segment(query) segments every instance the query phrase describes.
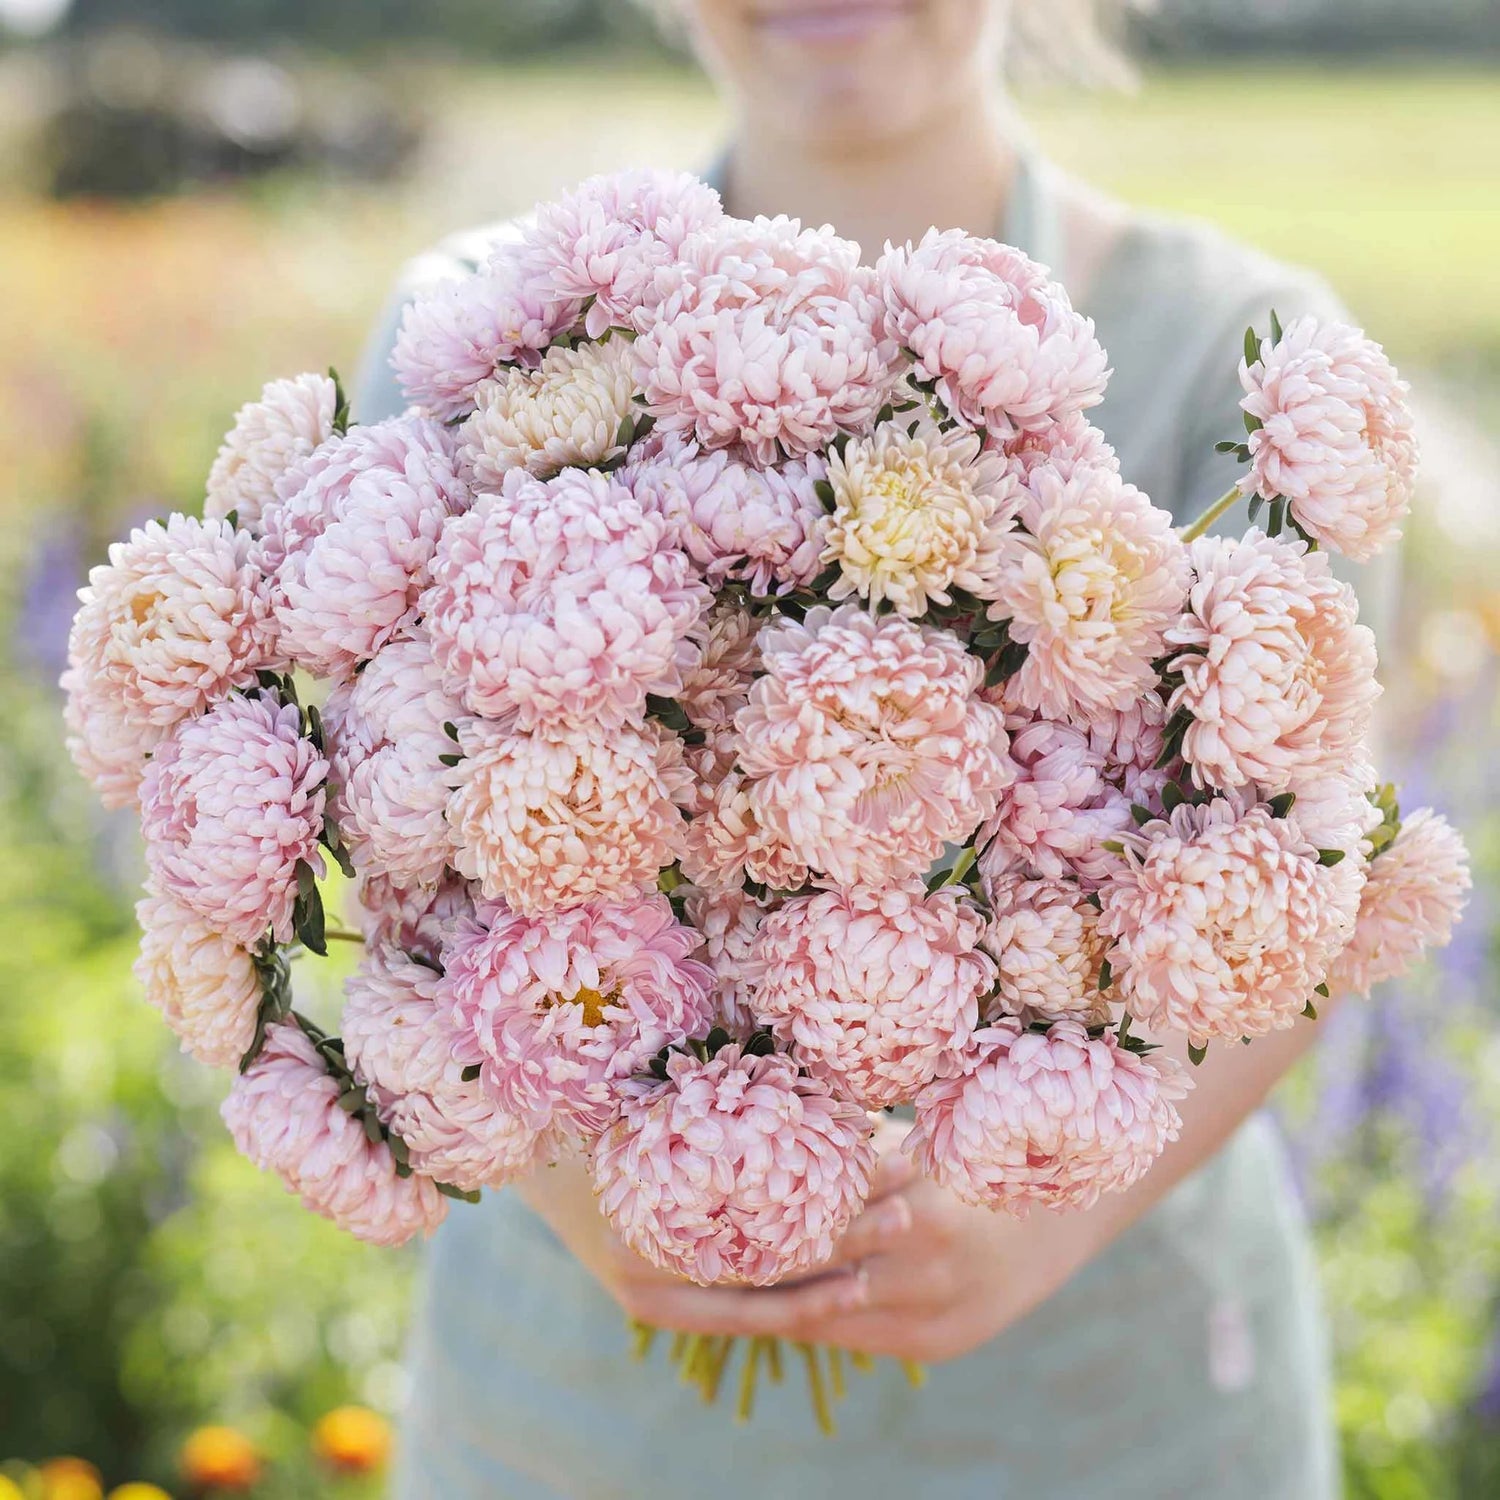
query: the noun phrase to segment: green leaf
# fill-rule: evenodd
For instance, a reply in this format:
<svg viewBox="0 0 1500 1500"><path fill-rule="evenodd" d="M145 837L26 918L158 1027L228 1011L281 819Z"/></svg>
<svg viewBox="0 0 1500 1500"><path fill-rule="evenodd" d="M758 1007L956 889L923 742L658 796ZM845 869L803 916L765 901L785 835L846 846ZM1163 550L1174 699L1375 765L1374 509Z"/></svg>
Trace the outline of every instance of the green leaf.
<svg viewBox="0 0 1500 1500"><path fill-rule="evenodd" d="M1330 991L1326 982L1318 984L1315 988L1315 994L1327 999L1330 995Z"/></svg>
<svg viewBox="0 0 1500 1500"><path fill-rule="evenodd" d="M1287 791L1271 798L1268 803L1269 809L1274 817L1281 819L1286 817L1296 803L1296 796L1295 792Z"/></svg>
<svg viewBox="0 0 1500 1500"><path fill-rule="evenodd" d="M1124 844L1116 840L1107 840L1102 842L1102 847L1107 851L1116 854L1124 855L1125 849Z"/></svg>
<svg viewBox="0 0 1500 1500"><path fill-rule="evenodd" d="M474 1082L479 1078L483 1067L479 1064L472 1064L463 1068L460 1075L463 1082Z"/></svg>
<svg viewBox="0 0 1500 1500"><path fill-rule="evenodd" d="M1190 1043L1187 1050L1190 1063L1195 1067L1200 1066L1206 1055L1207 1045L1199 1046Z"/></svg>
<svg viewBox="0 0 1500 1500"><path fill-rule="evenodd" d="M1255 365L1260 359L1260 341L1253 327L1247 327L1244 338L1244 355L1247 365Z"/></svg>
<svg viewBox="0 0 1500 1500"><path fill-rule="evenodd" d="M223 519L232 529L238 529L238 512L237 508L233 508L226 513Z"/></svg>
<svg viewBox="0 0 1500 1500"><path fill-rule="evenodd" d="M1188 801L1187 795L1177 781L1169 780L1164 786L1162 792L1162 802L1164 810L1169 814L1177 807Z"/></svg>
<svg viewBox="0 0 1500 1500"><path fill-rule="evenodd" d="M1273 344L1278 344L1282 341L1283 329L1276 311L1273 306L1270 312L1270 320L1271 336Z"/></svg>
<svg viewBox="0 0 1500 1500"><path fill-rule="evenodd" d="M1242 445L1237 439L1227 439L1216 442L1214 446L1215 451L1222 454L1237 454Z"/></svg>
<svg viewBox="0 0 1500 1500"><path fill-rule="evenodd" d="M1320 865L1327 867L1333 867L1340 863L1345 857L1345 851L1340 849L1319 849L1318 856Z"/></svg>
<svg viewBox="0 0 1500 1500"><path fill-rule="evenodd" d="M1303 1017L1313 1020L1318 1019L1318 1013L1315 1005L1313 1001L1309 999L1302 1013Z"/></svg>
<svg viewBox="0 0 1500 1500"><path fill-rule="evenodd" d="M463 1190L451 1184L436 1181L435 1185L439 1193L449 1198L471 1204L478 1204L481 1200L481 1193L477 1190L469 1191Z"/></svg>
<svg viewBox="0 0 1500 1500"><path fill-rule="evenodd" d="M1264 498L1257 493L1250 499L1247 510L1247 518L1250 523L1254 523L1265 503Z"/></svg>
<svg viewBox="0 0 1500 1500"><path fill-rule="evenodd" d="M633 440L635 428L635 423L632 415L627 414L621 421L616 433L615 446L628 447Z"/></svg>
<svg viewBox="0 0 1500 1500"><path fill-rule="evenodd" d="M299 894L294 904L293 915L294 928L304 947L319 956L327 956L324 909L321 894L317 887L315 875L306 861L298 861L297 874Z"/></svg>
<svg viewBox="0 0 1500 1500"><path fill-rule="evenodd" d="M330 366L327 373L335 387L335 410L333 418L333 430L339 434L345 434L351 424L351 408L339 375L335 367Z"/></svg>
<svg viewBox="0 0 1500 1500"><path fill-rule="evenodd" d="M450 753L448 754L442 754L438 756L439 763L447 767L453 767L459 764L465 757L460 753Z"/></svg>
<svg viewBox="0 0 1500 1500"><path fill-rule="evenodd" d="M1132 817L1137 826L1144 826L1153 819L1153 814L1150 809L1134 803L1130 809Z"/></svg>
<svg viewBox="0 0 1500 1500"><path fill-rule="evenodd" d="M454 742L458 744L460 737L459 730L455 724L450 721L445 721L442 726L444 732L447 737Z"/></svg>
<svg viewBox="0 0 1500 1500"><path fill-rule="evenodd" d="M832 513L836 508L836 496L832 484L825 479L820 479L814 483L814 491L817 498L827 512Z"/></svg>
<svg viewBox="0 0 1500 1500"><path fill-rule="evenodd" d="M1098 990L1104 991L1109 989L1113 981L1112 967L1108 959L1104 959L1101 964L1098 982Z"/></svg>

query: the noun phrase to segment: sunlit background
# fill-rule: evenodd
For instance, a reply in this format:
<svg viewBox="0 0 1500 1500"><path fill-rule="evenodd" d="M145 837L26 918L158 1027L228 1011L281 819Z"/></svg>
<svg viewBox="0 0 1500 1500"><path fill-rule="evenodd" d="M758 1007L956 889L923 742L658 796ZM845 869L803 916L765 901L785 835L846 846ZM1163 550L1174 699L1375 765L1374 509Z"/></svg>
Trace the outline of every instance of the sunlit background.
<svg viewBox="0 0 1500 1500"><path fill-rule="evenodd" d="M644 162L692 166L711 157L720 117L704 84L623 0L0 0L0 1017L0 1454L18 1494L88 1500L128 1480L151 1480L173 1497L243 1488L266 1497L378 1494L379 1477L343 1476L318 1450L317 1421L345 1404L394 1414L411 1258L361 1248L314 1219L236 1158L214 1114L222 1081L181 1058L130 978L136 854L129 826L99 814L61 755L56 689L75 587L129 520L200 505L202 478L233 409L270 377L335 362L348 371L400 262L446 231L520 210L591 171ZM1400 1500L1500 1494L1500 1049L1495 1042L1495 903L1500 890L1500 757L1494 757L1500 601L1500 185L1500 11L1488 0L1170 0L1138 26L1139 89L1091 94L1037 77L1019 85L1023 113L1056 157L1132 201L1194 213L1326 274L1419 388L1430 486L1407 550L1404 624L1387 648L1393 740L1412 800L1434 802L1467 831L1481 875L1467 922L1452 948L1417 983L1332 1019L1320 1054L1278 1099L1319 1240L1338 1353L1338 1405L1350 1495ZM204 1426L249 1439L255 1465L183 1469L182 1444ZM49 1470L36 1466L65 1454L95 1467Z"/></svg>

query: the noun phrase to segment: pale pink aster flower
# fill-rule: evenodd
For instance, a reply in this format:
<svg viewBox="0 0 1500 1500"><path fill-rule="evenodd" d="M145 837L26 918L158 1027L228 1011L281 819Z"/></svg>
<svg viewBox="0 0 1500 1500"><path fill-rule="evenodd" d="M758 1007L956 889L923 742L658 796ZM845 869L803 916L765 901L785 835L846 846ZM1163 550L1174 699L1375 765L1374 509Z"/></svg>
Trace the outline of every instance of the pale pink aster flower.
<svg viewBox="0 0 1500 1500"><path fill-rule="evenodd" d="M1110 1021L1109 996L1099 985L1106 944L1098 928L1099 911L1081 885L1064 879L1040 880L1015 871L983 882L993 913L982 943L999 968L993 1011L1017 1016L1025 1022L1072 1019L1090 1026Z"/></svg>
<svg viewBox="0 0 1500 1500"><path fill-rule="evenodd" d="M1375 984L1404 975L1426 950L1447 945L1472 885L1467 851L1461 837L1444 818L1425 807L1403 819L1397 838L1369 862L1354 934L1334 963L1329 988L1367 994Z"/></svg>
<svg viewBox="0 0 1500 1500"><path fill-rule="evenodd" d="M621 476L644 507L668 521L674 538L714 587L732 579L746 582L758 593L780 592L810 582L818 574L824 511L815 487L827 472L824 460L817 453L767 469L756 468L730 449L703 450L697 443L671 432L652 436L633 453Z"/></svg>
<svg viewBox="0 0 1500 1500"><path fill-rule="evenodd" d="M383 646L360 674L334 688L324 710L330 760L330 814L357 870L377 871L403 886L434 886L452 857L452 835L445 818L451 776L440 758L459 751L444 725L460 726L469 720L461 705L446 693L427 638L421 631Z"/></svg>
<svg viewBox="0 0 1500 1500"><path fill-rule="evenodd" d="M1362 862L1369 854L1368 836L1381 824L1382 814L1369 797L1370 787L1356 776L1333 772L1314 780L1297 780L1291 789L1295 798L1290 814L1308 841L1321 850L1339 850Z"/></svg>
<svg viewBox="0 0 1500 1500"><path fill-rule="evenodd" d="M645 169L594 177L552 202L541 205L523 232L526 262L541 283L559 297L583 301L587 306L584 328L589 337L597 339L610 327L631 328L637 309L652 296L652 281L659 268L672 266L688 235L717 225L725 217L717 191L689 174Z"/></svg>
<svg viewBox="0 0 1500 1500"><path fill-rule="evenodd" d="M1278 341L1265 340L1255 364L1240 363L1240 379L1246 393L1240 404L1258 423L1247 439L1252 462L1240 485L1243 494L1287 499L1293 519L1313 540L1358 562L1367 561L1401 536L1400 523L1409 508L1420 459L1412 415L1405 401L1409 390L1380 346L1349 325L1306 317L1289 324Z"/></svg>
<svg viewBox="0 0 1500 1500"><path fill-rule="evenodd" d="M259 531L264 515L278 503L277 485L284 475L333 435L338 400L336 382L327 375L310 373L266 383L258 400L241 406L210 471L203 511L206 518L236 517L236 525L253 534Z"/></svg>
<svg viewBox="0 0 1500 1500"><path fill-rule="evenodd" d="M1252 530L1242 538L1202 537L1190 547L1194 575L1185 614L1167 633L1168 646L1177 652L1170 665L1183 679L1169 697L1168 710L1192 715L1182 746L1197 785L1228 790L1254 783L1269 795L1296 782L1338 773L1371 784L1365 743L1378 693L1374 635L1358 622L1354 591L1333 577L1326 554Z"/></svg>
<svg viewBox="0 0 1500 1500"><path fill-rule="evenodd" d="M874 607L886 601L908 618L924 615L932 603L949 604L953 586L987 596L1002 554L1002 540L1025 496L997 455L983 453L979 436L958 426L944 433L928 415L914 417L903 416L879 426L871 437L853 440L830 456L827 474L835 505L824 526L821 562L837 564L839 575L828 591L835 601L857 593Z"/></svg>
<svg viewBox="0 0 1500 1500"><path fill-rule="evenodd" d="M502 898L518 911L533 914L583 903L595 896L625 897L654 882L660 870L677 860L683 849L684 820L672 798L679 789L672 778L674 738L651 725L600 735L596 725L567 725L531 734L513 733L494 723L476 722L462 731L463 760L453 769L448 817L455 841L454 867L492 898Z"/></svg>
<svg viewBox="0 0 1500 1500"><path fill-rule="evenodd" d="M384 1245L400 1245L418 1234L429 1235L446 1216L447 1202L431 1180L419 1175L398 1177L394 1157L385 1141L370 1142L362 1122L339 1107L340 1085L326 1070L313 1044L297 1025L276 1023L268 1027L265 1045L254 1064L235 1080L220 1112L240 1151L263 1171L274 1171L306 1206L364 1241Z"/></svg>
<svg viewBox="0 0 1500 1500"><path fill-rule="evenodd" d="M1103 847L1134 827L1130 798L1111 776L1110 746L1096 743L1088 729L1014 712L1005 719L1010 732L1010 754L1015 770L1014 780L1000 792L995 812L979 833L980 871L990 882L1014 871L1048 879L1077 878L1087 888L1097 887L1121 862L1121 856Z"/></svg>
<svg viewBox="0 0 1500 1500"><path fill-rule="evenodd" d="M1354 929L1363 875L1358 859L1326 866L1295 820L1235 795L1200 805L1180 804L1166 820L1152 821L1125 840L1132 856L1101 890L1100 931L1112 942L1108 955L1120 999L1132 1016L1150 1028L1184 1031L1195 1045L1260 1035L1295 1024Z"/></svg>
<svg viewBox="0 0 1500 1500"><path fill-rule="evenodd" d="M1010 620L1010 639L1028 646L1026 659L1005 687L1008 698L1051 717L1089 721L1105 711L1122 711L1156 683L1153 661L1162 654L1165 632L1179 617L1189 580L1188 553L1174 530L1171 517L1110 468L1078 467L1067 481L1047 466L1035 470L1018 511L1021 524L1000 538L998 558L984 591L992 620Z"/></svg>
<svg viewBox="0 0 1500 1500"><path fill-rule="evenodd" d="M317 841L322 828L327 762L300 730L300 710L267 697L225 699L201 717L183 724L153 755L141 788L141 817L147 862L160 892L181 902L223 935L248 947L263 941L269 929L279 943L291 940L298 865L306 863L319 876L325 869Z"/></svg>
<svg viewBox="0 0 1500 1500"><path fill-rule="evenodd" d="M504 474L518 468L538 478L548 478L565 468L601 466L624 454L622 423L629 429L637 412L633 402L632 355L628 339L616 338L604 343L553 346L534 369L513 367L480 385L475 392L476 409L459 430L458 460L465 479L477 490L496 490Z"/></svg>
<svg viewBox="0 0 1500 1500"><path fill-rule="evenodd" d="M930 230L916 246L888 247L875 269L884 309L883 332L913 356L918 380L935 382L937 395L951 414L1002 439L1073 416L1101 400L1109 373L1092 322L1074 311L1063 288L1042 267L1014 248L958 231Z"/></svg>
<svg viewBox="0 0 1500 1500"><path fill-rule="evenodd" d="M714 807L720 786L734 772L739 742L733 728L725 730L706 729L702 744L682 744L681 752L685 774L683 786L674 796L677 803L687 816L695 819L709 812Z"/></svg>
<svg viewBox="0 0 1500 1500"><path fill-rule="evenodd" d="M603 1130L619 1107L621 1087L664 1047L704 1033L712 1021L715 981L712 969L691 956L702 942L699 934L677 922L666 897L653 894L615 902L599 900L532 919L496 904L483 904L472 919L463 919L443 954L444 976L436 994L457 1028L477 1041L484 1086L503 1109L535 1130L558 1130L590 1137Z"/></svg>
<svg viewBox="0 0 1500 1500"><path fill-rule="evenodd" d="M834 1098L818 1080L804 1077L785 1055L745 1056L738 1045L728 1045L706 1063L686 1052L669 1057L665 1082L637 1087L594 1150L594 1177L601 1208L626 1244L655 1265L703 1284L725 1281L764 1285L808 1271L824 1262L867 1197L875 1162L868 1117L859 1108Z"/></svg>
<svg viewBox="0 0 1500 1500"><path fill-rule="evenodd" d="M513 720L522 729L563 720L609 729L641 720L647 694L675 696L696 653L687 638L711 599L660 517L647 513L623 485L603 473L569 470L545 484L520 473L507 474L500 494L482 497L470 513L446 528L433 567L433 585L423 603L426 625L447 683L477 714Z"/></svg>
<svg viewBox="0 0 1500 1500"><path fill-rule="evenodd" d="M149 887L135 911L142 934L140 952L133 969L151 1004L157 1008L181 1042L182 1050L211 1067L235 1067L253 1042L262 994L260 980L248 950L206 925L194 911Z"/></svg>
<svg viewBox="0 0 1500 1500"><path fill-rule="evenodd" d="M749 686L760 665L757 638L760 622L742 605L731 598L718 599L694 626L689 638L698 649L698 658L684 674L677 701L694 725L705 730L731 731L735 713L747 703Z"/></svg>
<svg viewBox="0 0 1500 1500"><path fill-rule="evenodd" d="M717 1022L743 1039L757 1027L752 1007L753 988L750 978L750 963L757 931L767 913L776 909L775 900L759 900L741 887L708 891L689 884L679 888L687 921L704 939L704 957L716 976Z"/></svg>
<svg viewBox="0 0 1500 1500"><path fill-rule="evenodd" d="M1118 457L1101 432L1080 413L1075 413L1039 429L1026 430L1006 438L991 436L986 440L986 452L999 456L1012 479L1025 486L1040 467L1055 471L1065 482L1080 467L1119 469Z"/></svg>
<svg viewBox="0 0 1500 1500"><path fill-rule="evenodd" d="M404 1142L413 1170L467 1192L501 1185L528 1171L545 1152L538 1134L496 1105L478 1079L464 1080L468 1034L458 1030L447 1007L435 1003L440 972L391 948L373 948L346 982L341 1034L351 1072L365 1086L383 1124Z"/></svg>
<svg viewBox="0 0 1500 1500"><path fill-rule="evenodd" d="M758 1020L769 1026L795 1061L839 1095L872 1110L906 1103L929 1081L956 1066L979 1022L979 1000L995 981L995 966L979 948L985 925L974 906L947 889L928 894L918 883L822 891L790 899L761 923L755 944L752 1005Z"/></svg>
<svg viewBox="0 0 1500 1500"><path fill-rule="evenodd" d="M1180 1132L1181 1122L1175 1103L1192 1085L1173 1060L1140 1056L1120 1046L1113 1031L1094 1038L1079 1021L1057 1021L1045 1034L1023 1030L1021 1022L1007 1018L979 1034L963 1074L933 1082L917 1099L915 1125L905 1144L927 1174L968 1202L1025 1217L1034 1204L1056 1209L1089 1209L1104 1192L1121 1191L1136 1183Z"/></svg>
<svg viewBox="0 0 1500 1500"><path fill-rule="evenodd" d="M410 954L436 961L458 918L473 911L476 893L469 883L450 869L434 887L401 887L382 874L367 873L360 876L355 887L354 917L368 946L391 946Z"/></svg>
<svg viewBox="0 0 1500 1500"><path fill-rule="evenodd" d="M429 581L432 558L445 522L468 508L469 494L457 475L450 437L439 424L424 418L406 417L359 428L317 451L303 466L300 486L269 516L262 544L262 564L271 570L280 652L318 676L346 676L415 621L419 597Z"/></svg>
<svg viewBox="0 0 1500 1500"><path fill-rule="evenodd" d="M879 883L923 872L948 843L962 842L994 811L999 794L1014 777L1001 711L977 698L984 668L952 634L892 616L879 619L848 603L834 610L818 606L801 622L766 627L759 638L765 672L752 686L749 704L735 719L742 742L738 764L750 779L755 819L801 861L842 884Z"/></svg>
<svg viewBox="0 0 1500 1500"><path fill-rule="evenodd" d="M746 878L776 892L798 890L809 882L811 872L805 860L792 849L784 836L767 825L755 784L732 768L708 792L685 831L681 863L683 874L694 883L715 891L738 888Z"/></svg>
<svg viewBox="0 0 1500 1500"><path fill-rule="evenodd" d="M550 294L522 262L522 247L514 241L500 246L478 273L441 280L419 293L406 308L390 360L405 396L441 422L472 412L476 389L511 364L534 366L548 345L575 326L581 314L580 300Z"/></svg>
<svg viewBox="0 0 1500 1500"><path fill-rule="evenodd" d="M63 676L70 754L110 808L133 802L148 756L177 724L223 698L232 688L254 682L257 669L270 665L274 632L267 593L249 555L250 538L221 520L202 521L175 514L164 523L152 520L109 549L108 562L92 568L69 634L69 667Z"/></svg>
<svg viewBox="0 0 1500 1500"><path fill-rule="evenodd" d="M879 309L871 272L859 265L859 247L827 230L803 230L796 219L725 220L686 239L675 262L656 270L652 308L638 319L636 382L661 430L690 436L707 449L741 446L761 465L824 450L840 432L868 432L893 389L895 348L877 332Z"/></svg>

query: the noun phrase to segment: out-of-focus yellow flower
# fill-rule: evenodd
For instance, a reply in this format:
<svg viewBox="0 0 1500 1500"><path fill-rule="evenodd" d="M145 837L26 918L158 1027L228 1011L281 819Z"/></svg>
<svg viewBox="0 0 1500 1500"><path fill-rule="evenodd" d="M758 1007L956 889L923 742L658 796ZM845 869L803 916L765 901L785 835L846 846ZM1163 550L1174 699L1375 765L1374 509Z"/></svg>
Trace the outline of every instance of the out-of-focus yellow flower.
<svg viewBox="0 0 1500 1500"><path fill-rule="evenodd" d="M247 1490L258 1482L261 1472L261 1462L258 1450L248 1437L237 1430L226 1426L204 1426L191 1433L184 1443L179 1455L179 1466L185 1480L194 1488L233 1491Z"/></svg>
<svg viewBox="0 0 1500 1500"><path fill-rule="evenodd" d="M43 1464L38 1471L42 1500L103 1500L102 1476L96 1467L87 1461L76 1457L60 1457Z"/></svg>
<svg viewBox="0 0 1500 1500"><path fill-rule="evenodd" d="M26 1500L25 1493L16 1481L4 1474L0 1474L0 1500Z"/></svg>
<svg viewBox="0 0 1500 1500"><path fill-rule="evenodd" d="M345 1406L330 1411L319 1420L313 1431L313 1448L317 1456L332 1467L346 1473L359 1474L374 1472L384 1467L390 1455L391 1435L389 1424L375 1412L360 1406Z"/></svg>
<svg viewBox="0 0 1500 1500"><path fill-rule="evenodd" d="M170 1494L156 1485L139 1481L126 1483L108 1492L107 1500L172 1500Z"/></svg>

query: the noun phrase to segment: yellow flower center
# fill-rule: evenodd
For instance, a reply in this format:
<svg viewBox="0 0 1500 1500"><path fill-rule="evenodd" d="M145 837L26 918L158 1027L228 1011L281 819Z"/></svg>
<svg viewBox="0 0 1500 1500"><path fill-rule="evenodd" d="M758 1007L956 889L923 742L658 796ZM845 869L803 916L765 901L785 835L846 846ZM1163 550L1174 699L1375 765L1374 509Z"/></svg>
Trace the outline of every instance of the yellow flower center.
<svg viewBox="0 0 1500 1500"><path fill-rule="evenodd" d="M592 988L582 987L567 1002L581 1007L586 1025L593 1027L603 1023L605 1007L618 1004L620 998L617 990L612 990L607 996Z"/></svg>

